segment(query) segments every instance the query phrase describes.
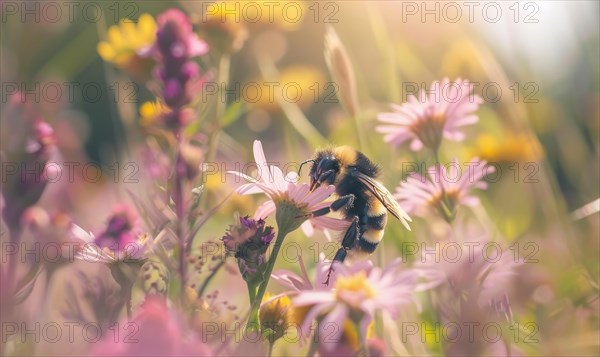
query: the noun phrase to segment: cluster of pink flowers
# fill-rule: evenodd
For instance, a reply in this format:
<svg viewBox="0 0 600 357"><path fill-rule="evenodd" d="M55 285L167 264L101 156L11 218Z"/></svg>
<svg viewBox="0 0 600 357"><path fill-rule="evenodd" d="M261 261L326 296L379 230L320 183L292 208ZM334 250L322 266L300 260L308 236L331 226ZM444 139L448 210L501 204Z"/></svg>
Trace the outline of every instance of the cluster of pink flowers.
<svg viewBox="0 0 600 357"><path fill-rule="evenodd" d="M495 172L495 168L475 157L469 161L467 170L461 170L457 158L446 165L439 162L439 150L443 140L461 141L467 136L462 130L464 126L474 124L479 120L475 112L483 101L479 96L472 94L473 84L459 78L454 82L445 80L432 82L428 95L422 90L418 96L409 96L407 104L391 105L395 112L379 114L378 118L383 124L376 127L377 132L384 134L384 141L396 147L410 140L410 148L416 152L426 147L434 153L435 164L427 169L425 173L413 173L404 179L396 189L395 198L412 214L426 218L433 213L445 219L451 227L450 232L456 231L460 233L436 243L436 249L427 249L413 268L422 281L422 289L427 289L441 322L463 323L486 322L500 318L506 322L511 322L512 315L507 292L519 262L513 260L512 254L501 254L498 261L491 262L485 258L484 246L491 241L487 238L479 238L467 233L471 226L465 219L456 220L460 206L473 207L480 205L480 199L474 194L473 189L486 189L485 175ZM490 342L478 337L474 340L460 337L444 346L444 351L450 355L479 355L485 353L515 353L502 341ZM442 254L448 246L458 250L459 259L450 259Z"/></svg>
<svg viewBox="0 0 600 357"><path fill-rule="evenodd" d="M411 96L403 105L392 104L392 112L380 113L375 131L384 135L382 140L396 148L408 142L412 151L430 150L435 163L423 173L412 173L397 186L394 197L409 213L425 220L434 215L444 218L434 222L451 233L433 238L443 247L454 246L466 253L451 262L434 249L429 249L413 263L396 259L385 264L385 253L380 256L381 267L369 259L359 260L351 253L355 243L377 246L382 236L368 235L374 231L383 234L388 210L407 228L409 219L390 197L382 197L382 187L363 176L375 201L365 202L369 215L362 215L355 236L348 219L326 214L335 209L347 214L353 211L334 202L337 186L324 184L334 169L311 178L312 185L301 181L299 175L268 163L261 141L255 140L252 146L257 175L234 171L227 172L246 181L234 190L239 195L263 194L267 197L251 212L243 212L222 234L212 236L224 254L210 258L203 252L197 253L195 244L205 235L205 223L222 205L211 207L204 194L210 184L200 185L196 179L203 167L199 164L216 146L218 135L195 135L204 129L185 127L195 113L192 109L203 81L198 59L208 53L208 45L194 33L191 20L182 10L168 9L157 17L156 41L138 54L156 59L153 84L160 87L156 94L166 109L161 115L162 123L171 131L144 154L150 166L149 177L159 182L157 196L140 198L131 193L133 204L119 203L101 218L106 220L88 231L68 220L64 234L81 243L75 250L78 261L102 263L96 265L110 274L119 292L105 291L96 295L111 301L109 321L118 322L115 332L126 337L128 325L136 329L135 340L105 338L91 348L90 355L124 356L133 355L224 355L231 351L230 340L208 343L197 335L207 327L203 324L225 310L246 323L246 332L258 329L256 345L264 355L262 342L270 342L270 348L283 333L280 329L294 311L304 343L313 335L308 354L331 355L380 355L404 353L387 344L403 312L421 314L423 296L439 321L512 321L512 311L509 301L509 286L520 262L505 254L493 263L485 259L485 244L491 242L491 231L478 238L462 230L462 207L477 208L481 203L476 193L487 188L486 175L495 170L477 157L470 160L468 172L460 173L458 158L443 166L440 160L440 149L444 140L460 141L466 138L464 127L476 123L481 98L473 93L473 85L464 79L433 81L430 91ZM2 160L24 163L23 167L36 166L35 176L19 172L2 185L2 216L13 233L23 226L33 227L46 218L45 211L32 209L47 186L42 174L53 150L54 136L53 129L13 95L4 114L15 129L9 134L2 133ZM286 235L298 230L311 237L319 230L331 240L331 232L354 239L350 247L345 241L332 262L320 254L312 278L300 255L299 263L300 275L286 269L273 270ZM250 311L244 316L228 300L217 300L218 290L208 291L209 284L221 268L247 285ZM353 90L345 94L345 104L357 119L359 108L350 62L338 36L329 29L328 67L337 65L330 59L337 55L344 65L338 72ZM442 348L449 354L480 354L493 350L513 353L503 342L491 347L484 342L460 340ZM13 302L35 282L35 277L7 295ZM267 289L271 277L286 289L273 297ZM425 240L417 219L408 239ZM386 240L402 240L390 229L386 233ZM6 276L16 275L16 263L12 261ZM141 296L132 293L139 283L145 286ZM265 328L259 320L269 320L276 328ZM225 295L237 288L237 284L228 284ZM367 200L357 196L348 206ZM176 244L162 246L164 236ZM227 266L227 261L235 259L237 266ZM217 328L229 331L224 322ZM221 130L220 117L215 124ZM277 223L269 226L269 217ZM217 302L222 310L213 309ZM121 318L125 309L127 320Z"/></svg>

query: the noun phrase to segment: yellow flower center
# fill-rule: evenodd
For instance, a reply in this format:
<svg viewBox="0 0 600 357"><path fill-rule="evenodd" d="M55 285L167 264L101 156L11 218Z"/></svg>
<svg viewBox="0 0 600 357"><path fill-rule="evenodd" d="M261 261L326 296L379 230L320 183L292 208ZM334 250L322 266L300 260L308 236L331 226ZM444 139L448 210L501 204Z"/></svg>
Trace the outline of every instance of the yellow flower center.
<svg viewBox="0 0 600 357"><path fill-rule="evenodd" d="M336 294L336 298L344 300L344 299L341 295L346 292L357 294L362 294L364 298L373 298L375 295L375 290L370 283L367 278L366 272L362 271L357 274L351 276L345 277L338 277L335 284Z"/></svg>

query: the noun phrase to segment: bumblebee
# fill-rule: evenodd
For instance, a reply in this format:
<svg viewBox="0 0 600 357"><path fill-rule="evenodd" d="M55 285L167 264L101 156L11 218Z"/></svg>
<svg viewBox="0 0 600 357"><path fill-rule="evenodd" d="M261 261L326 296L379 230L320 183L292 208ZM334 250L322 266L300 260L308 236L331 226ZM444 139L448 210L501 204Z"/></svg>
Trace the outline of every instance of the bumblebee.
<svg viewBox="0 0 600 357"><path fill-rule="evenodd" d="M337 198L329 207L312 212L309 216L315 217L327 214L333 211L340 211L345 219L351 222L341 241L341 246L334 256L325 284L328 284L334 261L343 262L349 253L356 254L369 254L373 253L383 237L386 224L388 211L410 231L408 223L411 219L399 205L389 191L377 180L381 169L362 153L349 146L340 146L316 151L315 158L301 163L299 172L304 164L312 163L309 174L311 191L322 185L335 185Z"/></svg>

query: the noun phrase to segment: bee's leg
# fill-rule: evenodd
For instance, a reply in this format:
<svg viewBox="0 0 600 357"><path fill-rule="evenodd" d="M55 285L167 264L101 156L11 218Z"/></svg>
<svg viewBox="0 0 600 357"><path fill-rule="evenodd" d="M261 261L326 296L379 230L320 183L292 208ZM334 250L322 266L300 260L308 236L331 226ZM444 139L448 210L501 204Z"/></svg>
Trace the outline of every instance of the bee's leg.
<svg viewBox="0 0 600 357"><path fill-rule="evenodd" d="M337 211L342 208L347 207L352 207L355 197L352 193L341 197L331 203L331 205L312 212L304 216L306 218L310 218L322 216L327 214L333 211Z"/></svg>
<svg viewBox="0 0 600 357"><path fill-rule="evenodd" d="M333 270L333 265L336 261L342 263L345 259L349 250L351 249L354 243L359 237L360 234L359 217L355 216L352 221L342 240L341 245L342 245L338 250L335 255L328 272L326 281L324 282L325 286L329 284L330 276Z"/></svg>

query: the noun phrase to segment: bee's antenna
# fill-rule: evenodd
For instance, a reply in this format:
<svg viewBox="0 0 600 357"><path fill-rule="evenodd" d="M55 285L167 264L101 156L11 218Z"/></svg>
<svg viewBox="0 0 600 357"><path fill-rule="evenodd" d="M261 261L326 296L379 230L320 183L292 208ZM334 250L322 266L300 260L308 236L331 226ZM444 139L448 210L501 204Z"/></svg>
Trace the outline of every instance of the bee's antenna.
<svg viewBox="0 0 600 357"><path fill-rule="evenodd" d="M314 165L315 161L314 159L310 159L308 160L307 160L301 163L299 168L298 171L298 176L301 176L301 172L303 165L308 164L306 163L312 162Z"/></svg>

